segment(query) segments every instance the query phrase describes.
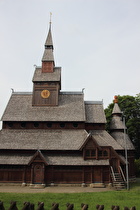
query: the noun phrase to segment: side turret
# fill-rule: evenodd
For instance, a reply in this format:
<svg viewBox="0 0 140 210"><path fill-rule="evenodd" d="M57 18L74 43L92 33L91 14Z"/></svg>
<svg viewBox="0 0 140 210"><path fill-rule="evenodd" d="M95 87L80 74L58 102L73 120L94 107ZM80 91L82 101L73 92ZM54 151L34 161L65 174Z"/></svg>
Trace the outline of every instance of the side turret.
<svg viewBox="0 0 140 210"><path fill-rule="evenodd" d="M126 126L123 124L122 117L123 113L122 112L120 109L120 108L118 104L118 97L116 96L114 96L114 105L112 113L112 117L110 125L110 129L112 132L115 131L119 131L124 132L124 127L126 130Z"/></svg>
<svg viewBox="0 0 140 210"><path fill-rule="evenodd" d="M124 128L126 132L127 128L125 124L123 123L122 118L123 114L118 104L118 98L116 95L114 98L114 107L112 113L112 117L110 125L110 131L111 131L110 133L113 138L125 149L125 148L127 144L127 149L130 150L134 150L134 147L128 135L126 133L125 135L125 139L124 136ZM126 143L125 141L126 139Z"/></svg>

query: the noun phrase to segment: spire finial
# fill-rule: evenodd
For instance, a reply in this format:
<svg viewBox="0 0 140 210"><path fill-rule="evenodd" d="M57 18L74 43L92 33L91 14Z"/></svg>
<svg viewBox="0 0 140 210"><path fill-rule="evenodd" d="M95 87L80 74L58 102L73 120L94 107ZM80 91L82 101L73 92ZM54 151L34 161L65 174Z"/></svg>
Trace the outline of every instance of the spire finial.
<svg viewBox="0 0 140 210"><path fill-rule="evenodd" d="M50 11L50 28L51 26L52 20L51 22L52 13Z"/></svg>
<svg viewBox="0 0 140 210"><path fill-rule="evenodd" d="M114 103L118 103L118 96L114 96Z"/></svg>

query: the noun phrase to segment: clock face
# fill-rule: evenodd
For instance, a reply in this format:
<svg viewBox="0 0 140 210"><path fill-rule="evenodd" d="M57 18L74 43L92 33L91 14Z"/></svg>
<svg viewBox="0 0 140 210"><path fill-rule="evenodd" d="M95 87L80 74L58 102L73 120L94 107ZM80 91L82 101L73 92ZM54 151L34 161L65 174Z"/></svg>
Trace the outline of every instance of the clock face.
<svg viewBox="0 0 140 210"><path fill-rule="evenodd" d="M50 91L48 90L43 90L41 93L41 97L44 98L48 98L50 95Z"/></svg>

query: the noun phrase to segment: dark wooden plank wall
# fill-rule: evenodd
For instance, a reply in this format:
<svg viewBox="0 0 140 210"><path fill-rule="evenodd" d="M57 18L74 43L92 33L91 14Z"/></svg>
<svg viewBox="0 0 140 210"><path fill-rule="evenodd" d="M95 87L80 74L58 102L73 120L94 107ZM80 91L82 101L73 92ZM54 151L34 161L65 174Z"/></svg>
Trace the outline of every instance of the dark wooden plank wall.
<svg viewBox="0 0 140 210"><path fill-rule="evenodd" d="M57 167L50 166L45 168L44 181L45 184L58 183L67 183L74 184L89 183L87 184L99 182L109 183L110 182L110 178L109 169L107 166L103 167L98 166L80 167L78 168L77 166L76 168L72 167L64 167L63 169L63 166L58 168L59 167ZM0 182L13 182L22 183L32 183L32 178L31 173L32 175L31 168L29 167L21 167L21 169L0 169Z"/></svg>
<svg viewBox="0 0 140 210"><path fill-rule="evenodd" d="M15 122L9 121L11 122L3 122L3 129L86 129L87 131L92 130L102 130L104 129L104 125L100 124L86 124L83 122L46 122L33 122L29 121L25 122ZM63 123L63 127L62 125Z"/></svg>

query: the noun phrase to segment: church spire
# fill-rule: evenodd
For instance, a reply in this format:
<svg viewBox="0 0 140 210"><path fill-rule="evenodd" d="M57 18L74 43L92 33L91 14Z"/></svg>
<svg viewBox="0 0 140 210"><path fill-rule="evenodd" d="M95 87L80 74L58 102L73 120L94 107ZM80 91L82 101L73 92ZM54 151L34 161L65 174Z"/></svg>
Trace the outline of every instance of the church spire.
<svg viewBox="0 0 140 210"><path fill-rule="evenodd" d="M118 103L118 96L114 96L114 109L113 107L112 115L117 115L122 116L122 111L121 111L119 106Z"/></svg>
<svg viewBox="0 0 140 210"><path fill-rule="evenodd" d="M42 72L45 73L45 72L47 73L51 73L55 70L53 69L55 64L54 63L53 48L52 34L51 31L51 21L50 23L49 30L45 44L45 48L44 53L42 59Z"/></svg>
<svg viewBox="0 0 140 210"><path fill-rule="evenodd" d="M49 30L47 38L45 44L45 49L52 49L53 51L53 43L52 39L51 26L51 21L50 23Z"/></svg>
<svg viewBox="0 0 140 210"><path fill-rule="evenodd" d="M110 130L122 130L123 132L124 128L124 125L122 121L122 111L121 111L119 106L118 103L118 96L114 96L114 107L112 113L112 118L110 124Z"/></svg>

